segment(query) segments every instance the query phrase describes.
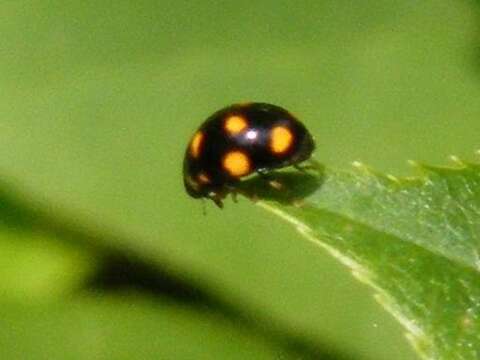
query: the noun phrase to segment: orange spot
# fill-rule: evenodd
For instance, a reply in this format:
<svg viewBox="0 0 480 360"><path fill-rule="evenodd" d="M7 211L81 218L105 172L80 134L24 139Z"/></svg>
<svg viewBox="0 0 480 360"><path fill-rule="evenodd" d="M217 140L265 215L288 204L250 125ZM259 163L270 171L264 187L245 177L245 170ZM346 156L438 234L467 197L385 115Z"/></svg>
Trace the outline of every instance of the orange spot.
<svg viewBox="0 0 480 360"><path fill-rule="evenodd" d="M242 117L238 115L233 115L227 118L226 119L224 125L225 130L231 135L234 135L239 133L246 129L248 125L247 121Z"/></svg>
<svg viewBox="0 0 480 360"><path fill-rule="evenodd" d="M223 168L231 175L236 177L240 177L246 175L251 172L251 166L250 160L246 154L240 151L229 151L224 157L222 163Z"/></svg>
<svg viewBox="0 0 480 360"><path fill-rule="evenodd" d="M271 134L270 143L270 147L272 152L277 154L281 154L285 152L289 149L292 144L293 140L293 135L290 129L282 126L277 126L272 129Z"/></svg>
<svg viewBox="0 0 480 360"><path fill-rule="evenodd" d="M207 184L211 182L210 177L204 172L202 172L198 174L197 178L199 182L203 184Z"/></svg>
<svg viewBox="0 0 480 360"><path fill-rule="evenodd" d="M204 136L204 134L200 131L198 131L194 136L191 142L190 147L190 152L191 154L194 158L198 158L200 154L200 148L203 142Z"/></svg>

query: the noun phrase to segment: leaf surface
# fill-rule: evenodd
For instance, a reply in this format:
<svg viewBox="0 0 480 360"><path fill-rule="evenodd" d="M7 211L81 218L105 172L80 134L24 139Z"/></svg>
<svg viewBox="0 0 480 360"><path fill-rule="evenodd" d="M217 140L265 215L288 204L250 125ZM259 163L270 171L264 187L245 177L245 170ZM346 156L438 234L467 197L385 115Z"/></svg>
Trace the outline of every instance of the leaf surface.
<svg viewBox="0 0 480 360"><path fill-rule="evenodd" d="M274 180L285 185L285 191L277 193L255 178L245 187L267 199L258 203L292 224L308 239L327 250L350 268L358 279L373 286L377 292L378 299L407 329L409 338L422 356L427 359L478 359L480 352L480 327L478 320L480 297L479 257L480 215L480 166L472 164L462 164L457 168L443 168L417 165L423 173L420 177L400 179L376 173L361 164L356 164L358 169L353 172L335 172L319 170L317 174L281 174ZM295 185L294 177L302 179Z"/></svg>

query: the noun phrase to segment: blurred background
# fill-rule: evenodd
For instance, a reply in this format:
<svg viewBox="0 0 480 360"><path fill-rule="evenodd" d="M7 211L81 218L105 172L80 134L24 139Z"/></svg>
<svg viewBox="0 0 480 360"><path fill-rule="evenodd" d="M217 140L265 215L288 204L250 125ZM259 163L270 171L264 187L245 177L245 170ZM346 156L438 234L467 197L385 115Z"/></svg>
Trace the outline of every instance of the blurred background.
<svg viewBox="0 0 480 360"><path fill-rule="evenodd" d="M209 203L204 217L201 204L184 193L181 171L184 149L195 129L210 113L233 102L262 101L280 105L297 114L318 140L315 159L334 169L347 169L357 159L379 170L397 175L413 175L405 162L410 159L446 166L450 154L472 161L479 146L480 84L479 3L465 0L381 1L318 0L314 1L81 1L1 1L0 6L0 339L0 359L414 359L401 326L375 302L373 291L355 280L345 268L300 237L293 229L243 198L237 205L228 200L222 212Z"/></svg>

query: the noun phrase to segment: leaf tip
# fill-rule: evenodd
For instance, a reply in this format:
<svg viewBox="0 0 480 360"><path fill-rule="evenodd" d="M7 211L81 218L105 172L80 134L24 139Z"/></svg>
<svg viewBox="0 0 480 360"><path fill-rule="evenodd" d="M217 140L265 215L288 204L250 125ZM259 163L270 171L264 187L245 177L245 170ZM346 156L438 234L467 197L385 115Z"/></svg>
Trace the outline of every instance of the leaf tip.
<svg viewBox="0 0 480 360"><path fill-rule="evenodd" d="M463 167L467 166L466 165L458 156L454 155L451 155L447 158L454 164Z"/></svg>
<svg viewBox="0 0 480 360"><path fill-rule="evenodd" d="M352 162L352 166L358 170L364 173L368 174L372 174L373 172L371 168L364 163L360 161L357 160Z"/></svg>
<svg viewBox="0 0 480 360"><path fill-rule="evenodd" d="M356 160L352 162L352 166L357 168L361 168L365 166L365 164L359 161Z"/></svg>
<svg viewBox="0 0 480 360"><path fill-rule="evenodd" d="M407 159L407 164L412 167L415 168L421 169L422 167L422 166L418 161L414 160L410 160L412 159L408 160Z"/></svg>
<svg viewBox="0 0 480 360"><path fill-rule="evenodd" d="M391 174L387 174L386 177L391 181L395 183L400 184L401 182L399 178Z"/></svg>

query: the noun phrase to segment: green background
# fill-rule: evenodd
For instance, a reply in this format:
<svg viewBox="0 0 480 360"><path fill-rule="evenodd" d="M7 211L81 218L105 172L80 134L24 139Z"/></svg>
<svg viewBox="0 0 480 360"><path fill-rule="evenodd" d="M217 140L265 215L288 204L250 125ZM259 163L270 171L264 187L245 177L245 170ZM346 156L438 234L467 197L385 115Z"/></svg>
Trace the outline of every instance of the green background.
<svg viewBox="0 0 480 360"><path fill-rule="evenodd" d="M247 1L243 2L171 1L64 2L44 1L3 1L0 5L0 168L3 194L19 196L26 203L32 202L50 217L66 216L73 228L88 224L104 235L92 240L93 244L141 258L226 302L239 316L230 318L212 303L205 309L137 291L111 293L85 290L84 284L102 264L97 253L72 237L45 230L50 225L32 226L34 220L18 221L19 214L3 205L0 238L0 357L5 358L243 358L294 358L286 343L297 337L353 359L409 359L414 357L399 324L377 304L370 289L357 282L345 268L300 237L292 228L243 199L237 205L228 200L222 212L209 203L204 217L201 203L188 198L183 189L181 166L185 146L197 126L212 112L235 101L264 101L284 106L302 119L317 139L316 159L330 167L347 170L352 161L360 160L380 170L398 175L412 174L406 165L408 158L443 165L450 154L473 160L480 133L479 8L473 1Z"/></svg>

